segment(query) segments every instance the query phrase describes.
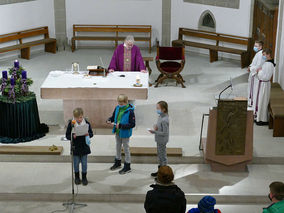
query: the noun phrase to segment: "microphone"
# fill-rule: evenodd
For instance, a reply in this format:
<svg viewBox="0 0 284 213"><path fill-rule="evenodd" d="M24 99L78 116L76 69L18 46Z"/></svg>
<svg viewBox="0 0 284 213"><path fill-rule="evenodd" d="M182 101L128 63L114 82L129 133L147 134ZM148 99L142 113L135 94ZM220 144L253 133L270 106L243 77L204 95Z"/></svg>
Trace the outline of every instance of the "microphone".
<svg viewBox="0 0 284 213"><path fill-rule="evenodd" d="M71 124L73 128L76 123L76 120L73 119L71 123Z"/></svg>
<svg viewBox="0 0 284 213"><path fill-rule="evenodd" d="M74 145L73 136L75 124L76 124L76 120L73 119L71 122L71 126L72 128L71 133L71 137L70 144L71 142L70 151L71 155L73 155Z"/></svg>
<svg viewBox="0 0 284 213"><path fill-rule="evenodd" d="M103 62L102 58L99 56L99 58L104 70L104 77L106 77L106 69Z"/></svg>
<svg viewBox="0 0 284 213"><path fill-rule="evenodd" d="M228 88L232 88L233 90L233 87L232 80L229 81L231 82L229 86L228 86L219 93L219 99L218 100L222 99L221 98L222 93L228 89Z"/></svg>

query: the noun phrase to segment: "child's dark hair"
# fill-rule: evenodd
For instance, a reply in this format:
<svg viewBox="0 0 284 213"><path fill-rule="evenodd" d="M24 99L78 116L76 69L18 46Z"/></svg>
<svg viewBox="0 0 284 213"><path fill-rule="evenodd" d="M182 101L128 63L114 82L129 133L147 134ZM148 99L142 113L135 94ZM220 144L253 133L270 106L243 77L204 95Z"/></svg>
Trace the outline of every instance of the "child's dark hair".
<svg viewBox="0 0 284 213"><path fill-rule="evenodd" d="M159 105L164 112L164 113L168 113L168 106L167 102L163 101L159 101L157 104Z"/></svg>
<svg viewBox="0 0 284 213"><path fill-rule="evenodd" d="M266 54L271 56L272 58L272 50L268 48L266 49L264 49L263 52L266 53Z"/></svg>

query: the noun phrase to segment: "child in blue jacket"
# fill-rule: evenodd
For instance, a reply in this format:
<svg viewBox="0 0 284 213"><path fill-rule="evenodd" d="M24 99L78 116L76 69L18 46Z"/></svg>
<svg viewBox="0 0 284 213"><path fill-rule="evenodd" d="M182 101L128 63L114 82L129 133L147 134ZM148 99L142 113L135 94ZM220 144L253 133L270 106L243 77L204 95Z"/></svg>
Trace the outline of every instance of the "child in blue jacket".
<svg viewBox="0 0 284 213"><path fill-rule="evenodd" d="M124 167L119 172L119 174L125 174L131 172L130 163L131 165L131 159L129 145L129 140L132 135L132 130L135 126L135 120L134 107L130 104L128 104L128 97L125 95L119 95L117 99L118 104L115 108L112 117L110 117L107 121L108 125L109 124L113 123L114 127L113 128L113 133L115 134L116 142L116 154L115 161L113 165L110 169L113 170L117 170L115 169L121 168L121 147L123 146L124 151L125 155L125 160Z"/></svg>

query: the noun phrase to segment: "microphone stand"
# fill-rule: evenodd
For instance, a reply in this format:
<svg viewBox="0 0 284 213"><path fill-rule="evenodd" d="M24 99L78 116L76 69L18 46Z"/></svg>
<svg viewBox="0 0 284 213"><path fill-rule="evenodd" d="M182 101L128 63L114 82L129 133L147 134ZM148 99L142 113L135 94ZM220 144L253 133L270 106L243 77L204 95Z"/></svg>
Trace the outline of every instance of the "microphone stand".
<svg viewBox="0 0 284 213"><path fill-rule="evenodd" d="M72 176L71 174L72 182L71 180L72 190L72 197L71 202L69 202L63 203L63 207L64 205L67 209L69 206L69 212L72 213L75 211L73 210L80 208L88 206L86 205L88 204L84 204L76 203L75 200L74 183L74 166L73 168L74 162L74 150L75 148L73 138L74 125L71 122L72 128L71 134L70 147L71 164L71 168Z"/></svg>

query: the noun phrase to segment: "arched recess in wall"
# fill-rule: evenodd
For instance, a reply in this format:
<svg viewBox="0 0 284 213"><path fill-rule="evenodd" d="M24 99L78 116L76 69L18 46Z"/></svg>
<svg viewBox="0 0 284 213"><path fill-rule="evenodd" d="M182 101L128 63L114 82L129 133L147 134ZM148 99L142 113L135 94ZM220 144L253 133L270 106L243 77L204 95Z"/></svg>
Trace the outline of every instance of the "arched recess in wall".
<svg viewBox="0 0 284 213"><path fill-rule="evenodd" d="M205 10L207 11L204 11L201 15L199 19L198 29L201 30L209 31L214 32L216 32L216 22L215 18L213 14L210 10Z"/></svg>

